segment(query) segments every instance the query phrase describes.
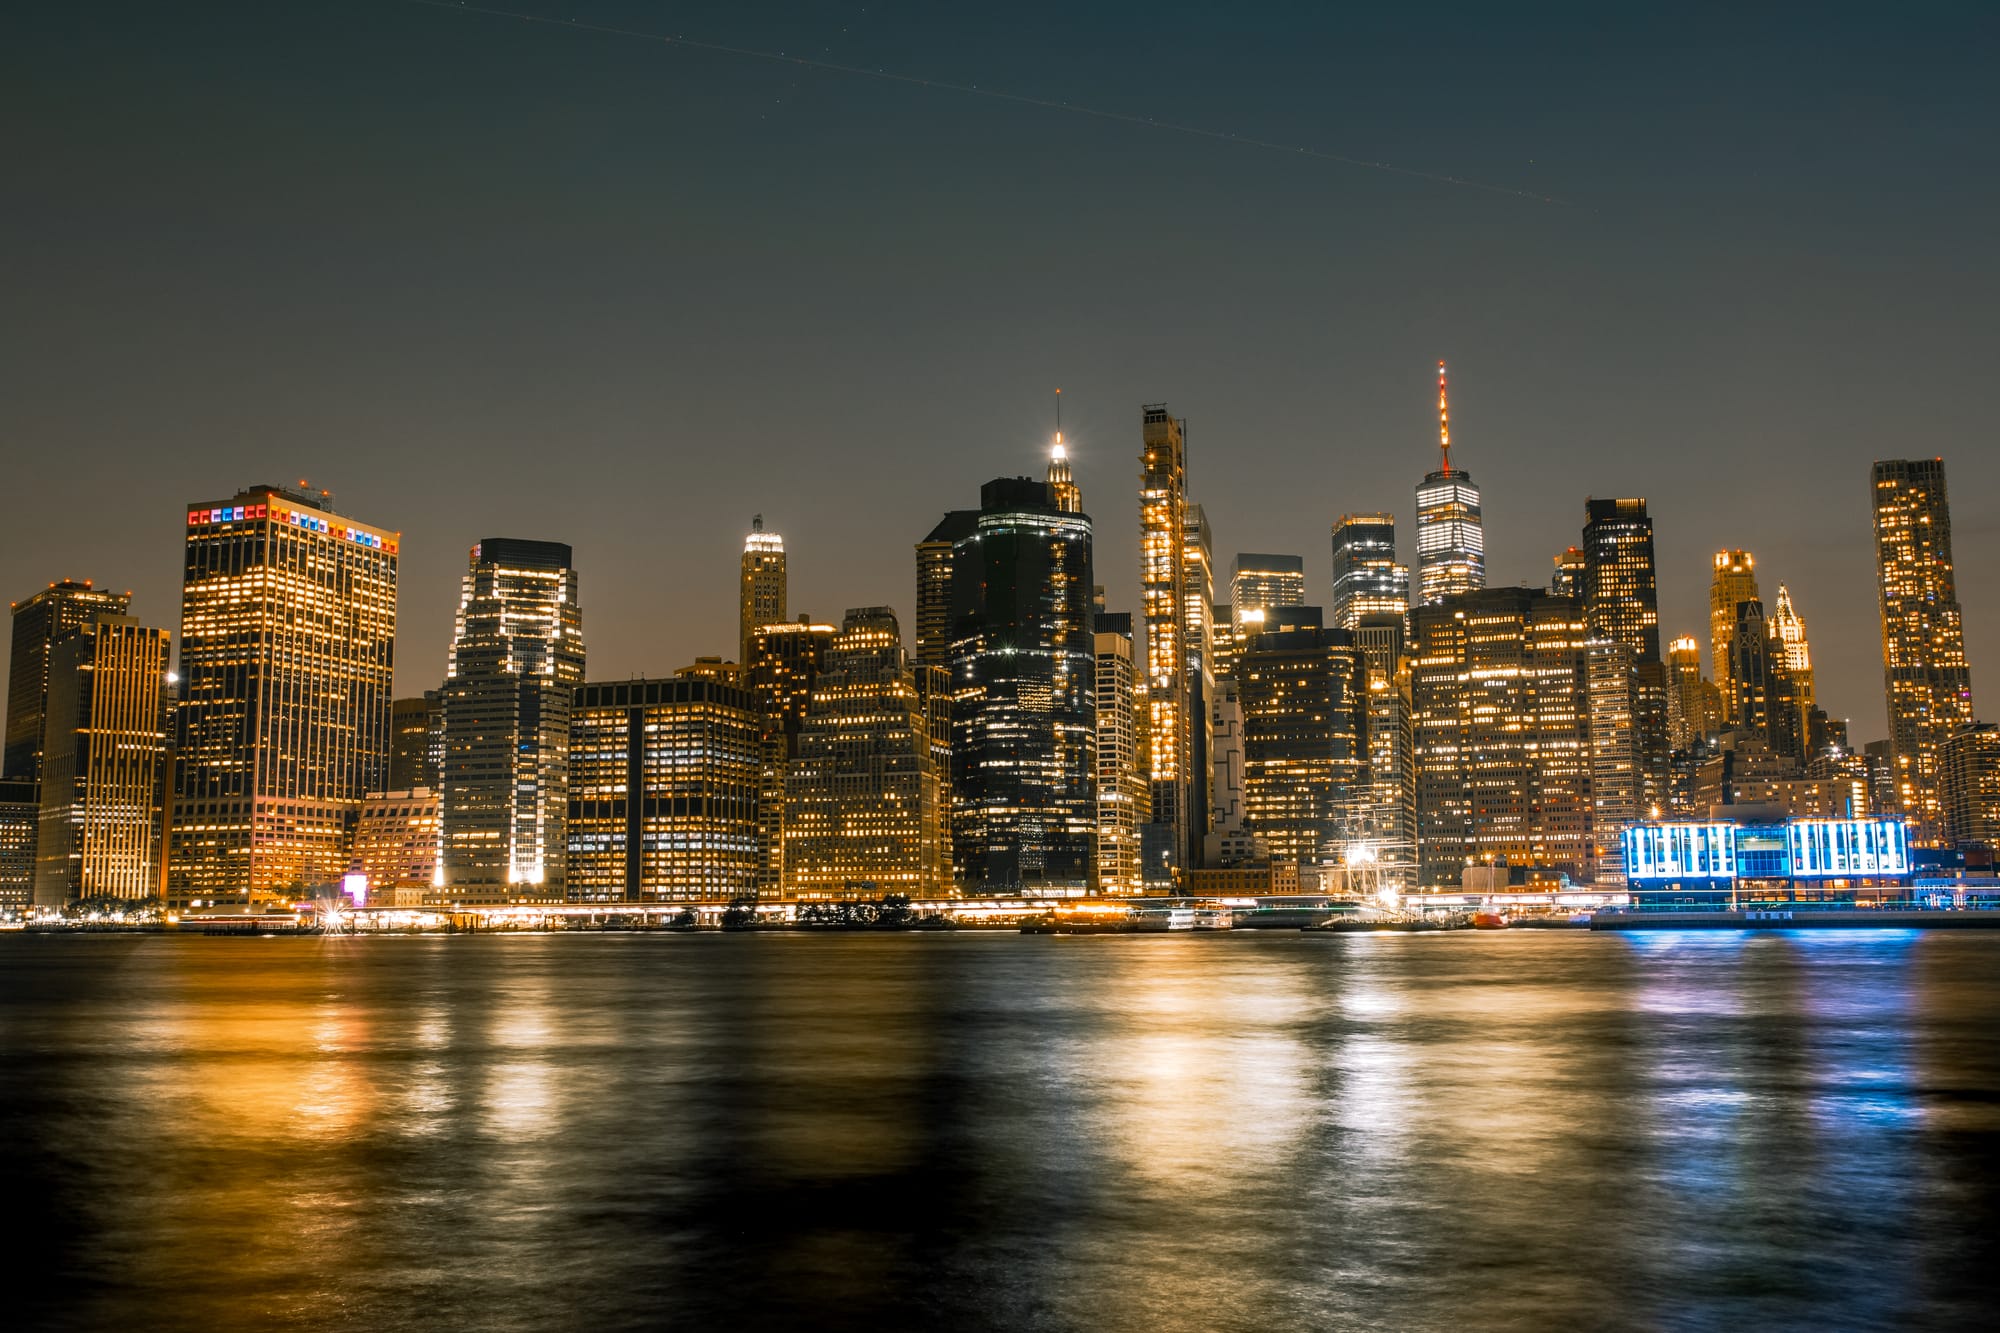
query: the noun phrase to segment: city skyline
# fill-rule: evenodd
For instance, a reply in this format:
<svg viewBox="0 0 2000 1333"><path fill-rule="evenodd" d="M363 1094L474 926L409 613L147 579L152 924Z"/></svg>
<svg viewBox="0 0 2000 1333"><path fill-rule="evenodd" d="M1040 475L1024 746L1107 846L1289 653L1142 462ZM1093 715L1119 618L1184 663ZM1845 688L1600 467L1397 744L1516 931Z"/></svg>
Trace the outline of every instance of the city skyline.
<svg viewBox="0 0 2000 1333"><path fill-rule="evenodd" d="M1863 510L1864 529L1855 537L1869 563L1864 572L1871 613L1869 623L1861 628L1867 636L1868 655L1858 659L1853 652L1840 652L1835 632L1817 627L1836 623L1837 616L1806 602L1817 640L1823 638L1837 651L1827 654L1829 665L1814 673L1820 683L1814 687L1815 697L1834 719L1852 719L1854 743L1889 734L1880 670L1881 630L1873 565L1872 511ZM655 676L676 671L702 657L722 656L726 660L737 660L728 653L730 632L725 624L712 628L696 623L694 617L674 615L672 607L664 607L654 616L624 615L593 630L593 644L606 637L626 644L627 659L602 670L596 664L607 654L593 646L591 678L606 680ZM1827 587L1825 576L1807 567L1787 576L1771 573L1761 552L1762 544L1753 541L1746 547L1719 548L1691 573L1670 568L1665 558L1659 562L1659 633L1666 638L1689 633L1703 645L1703 671L1712 677L1717 673L1710 656L1709 607L1714 554L1747 549L1758 559L1759 573L1771 575L1774 589L1782 582L1788 590L1787 605L1794 599L1788 589ZM450 604L456 602L458 577L448 580L451 594L441 625L430 624L412 625L407 609L413 590L421 601L428 589L414 588L407 574L398 587L394 694L398 699L437 689L442 679L441 670L435 679L422 660L411 662L412 645L440 640L439 658L448 656L451 634ZM1992 524L1979 515L1968 522L1962 517L1954 521L1954 536L1960 551L1955 562L1958 570L1972 569L1971 585L1961 593L1961 603L1973 608L1964 625L1966 652L1972 663L1975 697L1981 660L1978 646L1983 639L1998 637L1985 616L1980 613L1984 584L1977 567L1961 552L1969 545L1975 548L1993 544ZM667 550L661 553L691 570L699 560L716 564L715 577L724 584L740 583L740 577L732 579L729 563L741 563L744 531L763 535L761 513L742 525L732 545L726 542L721 553ZM832 569L809 553L796 552L793 573L801 575L813 586L832 586L829 601L859 602L874 590L858 587L842 593L838 559L830 560ZM899 618L913 627L904 631L905 645L914 658L918 647L915 636L915 593L906 568L894 588L878 590L892 595L878 597L879 603L897 610ZM135 590L128 595L135 606L144 595L137 591L158 578L80 576L64 575L47 578L41 587L31 585L16 602L23 602L47 588L61 588L73 579L80 585L88 577L99 589L122 583ZM1332 607L1336 601L1330 569L1316 569L1310 554L1300 554L1306 578L1304 605ZM1137 565L1125 543L1105 539L1101 532L1106 520L1099 519L1099 566ZM1518 578L1488 579L1489 587L1552 587L1551 570L1544 568L1523 570ZM1029 445L1029 461L1040 465L1009 474L1028 478L1047 469L1054 432L1046 439ZM1106 587L1106 609L1136 609L1140 601L1136 581L1124 599L1115 587ZM699 578L691 577L674 581L671 586L692 604L708 602ZM739 588L723 587L730 605L722 610L736 612L739 634L743 623ZM900 532L882 532L880 544L900 547L905 551L924 534L902 540ZM1190 510L1202 503L1194 480L1198 459L1190 459L1188 492ZM1407 564L1414 558L1415 536L1402 535L1396 553ZM1967 470L1979 472L1979 458L1968 458L1969 467L1961 468L1948 456L1943 463L1955 474ZM1064 464L1075 470L1077 457L1066 433L1062 449ZM1656 537L1660 547L1669 549L1686 543L1674 541L1670 528ZM586 527L581 541L561 543L584 551L591 549L590 530ZM1096 484L1108 487L1116 485L1118 478L1099 469ZM1092 474L1077 468L1078 488L1088 492ZM648 637L653 644L685 643L686 652L645 646ZM1699 611L1675 620L1668 608L1677 605ZM1217 534L1217 551L1232 549L1230 533ZM1568 541L1571 528L1552 531L1548 542ZM416 542L414 533L403 532L403 548L406 553ZM137 610L140 619L155 616L168 621L164 612ZM340 508L348 504L336 491L326 501ZM1138 535L1136 519L1127 535L1130 545L1136 547ZM824 620L832 613L814 606L809 613ZM1337 528L1347 515L1341 514L1330 519L1329 530ZM590 567L581 555L575 567L589 575ZM1246 534L1246 540L1262 540L1262 529ZM1215 596L1227 595L1227 582L1219 582ZM1851 589L1840 599L1829 599L1829 606L1851 599ZM170 513L185 513L184 506L168 503ZM1580 499L1610 502L1603 496L1586 495ZM174 660L178 665L180 648L176 631ZM177 563L167 571L171 579L180 573ZM1136 445L1138 431L1131 428L1129 444ZM871 531L881 531L887 524L869 524ZM178 593L174 593L167 604L178 605ZM1861 697L1858 707L1850 702L1857 693ZM1836 691L1828 707L1828 689ZM384 521L381 526L393 528L395 524ZM616 577L617 571L608 569L604 572ZM920 519L917 528L930 526ZM1115 530L1117 522L1114 517L1109 524ZM410 567L407 553L402 565ZM177 629L177 619L168 623Z"/></svg>
<svg viewBox="0 0 2000 1333"><path fill-rule="evenodd" d="M820 618L885 603L913 630L906 548L983 477L1042 474L1056 385L1077 480L1091 504L1113 609L1138 585L1129 415L1163 398L1190 421L1189 498L1203 506L1219 553L1268 549L1306 556L1309 600L1328 605L1326 538L1341 513L1389 511L1413 534L1412 488L1436 458L1432 369L1451 364L1454 456L1482 487L1489 584L1543 583L1586 495L1646 497L1658 527L1662 634L1702 636L1712 552L1747 547L1829 646L1816 695L1860 737L1883 735L1867 507L1858 480L1876 458L1946 455L1961 503L1954 536L1963 570L2000 567L2000 528L1977 504L2000 480L1975 382L1994 357L1993 270L1978 233L1991 183L1959 166L1994 118L1959 69L1983 48L1962 21L1889 33L1830 16L1802 56L1778 19L1738 16L1724 53L1695 41L1692 68L1643 16L1609 16L1592 35L1654 99L1621 101L1561 27L1456 11L1440 21L1463 45L1395 31L1366 34L1378 71L1358 67L1335 16L1300 16L1299 52L1252 80L1238 58L1253 41L1170 11L1149 20L911 15L846 36L841 56L929 74L952 51L966 82L1091 89L1091 102L1286 140L1332 141L1560 197L1559 206L969 99L403 5L278 13L220 3L170 23L135 6L85 34L60 12L30 14L14 47L22 96L48 109L15 184L44 203L0 221L40 261L21 286L3 396L27 507L0 553L10 599L68 576L134 592L139 616L174 622L173 503L307 475L349 509L406 533L397 693L435 687L462 550L491 531L571 542L599 605L632 612L593 633L596 672L642 677L729 649L732 569L749 517L761 512L792 550L791 604ZM688 35L789 50L828 40L821 16L688 8ZM2000 650L1992 594L1969 578L1963 594L1974 677ZM1138 191L1172 180L1177 217L1134 243ZM1892 95L1865 97L1839 71L1884 48L1909 57L1881 72ZM1728 76L1712 106L1658 98L1664 79ZM811 227L784 220L801 181L819 201ZM492 204L529 194L533 206L496 232ZM684 578L661 580L650 556L663 535ZM460 97L483 108L477 124L426 110ZM399 222L354 202L378 196L404 200ZM1065 240L1030 221L1060 199ZM1783 107L1792 132L1741 137ZM550 485L550 450L578 480ZM1314 90L1273 104L1266 83ZM843 145L879 133L879 158Z"/></svg>

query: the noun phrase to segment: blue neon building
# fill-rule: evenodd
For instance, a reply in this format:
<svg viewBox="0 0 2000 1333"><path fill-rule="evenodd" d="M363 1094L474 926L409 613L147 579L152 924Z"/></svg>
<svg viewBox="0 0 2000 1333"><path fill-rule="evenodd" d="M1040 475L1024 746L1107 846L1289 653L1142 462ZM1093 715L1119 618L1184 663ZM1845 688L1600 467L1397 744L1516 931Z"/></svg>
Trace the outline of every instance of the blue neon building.
<svg viewBox="0 0 2000 1333"><path fill-rule="evenodd" d="M1907 825L1899 819L1788 819L1776 822L1690 821L1637 823L1623 830L1625 876L1635 902L1708 904L1735 896L1824 896L1850 889L1906 885L1914 871Z"/></svg>

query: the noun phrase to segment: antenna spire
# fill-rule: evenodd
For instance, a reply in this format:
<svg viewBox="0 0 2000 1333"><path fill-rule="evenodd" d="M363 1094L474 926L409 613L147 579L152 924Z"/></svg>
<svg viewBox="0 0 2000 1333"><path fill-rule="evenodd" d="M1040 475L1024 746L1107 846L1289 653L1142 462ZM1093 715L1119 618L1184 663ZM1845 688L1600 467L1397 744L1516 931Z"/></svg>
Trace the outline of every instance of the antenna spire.
<svg viewBox="0 0 2000 1333"><path fill-rule="evenodd" d="M1451 469L1449 458L1450 443L1448 409L1446 363L1441 359L1438 364L1438 404L1442 470L1448 473Z"/></svg>
<svg viewBox="0 0 2000 1333"><path fill-rule="evenodd" d="M1055 390L1055 408L1056 428L1054 446L1055 456L1059 458L1066 456L1060 422L1061 416L1061 390L1058 386Z"/></svg>

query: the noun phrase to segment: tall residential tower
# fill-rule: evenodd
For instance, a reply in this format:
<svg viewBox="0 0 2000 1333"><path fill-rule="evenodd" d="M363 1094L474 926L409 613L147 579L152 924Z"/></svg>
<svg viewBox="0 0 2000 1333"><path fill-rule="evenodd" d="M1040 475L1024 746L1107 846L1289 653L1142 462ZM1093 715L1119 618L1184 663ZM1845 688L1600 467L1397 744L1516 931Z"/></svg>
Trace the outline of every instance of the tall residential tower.
<svg viewBox="0 0 2000 1333"><path fill-rule="evenodd" d="M1941 749L1948 738L1974 720L1961 614L1956 592L1945 469L1941 458L1876 461L1872 475L1879 600L1891 758L1897 795L1903 813L1918 824L1917 837L1928 841L1941 837L1943 824L1939 785Z"/></svg>
<svg viewBox="0 0 2000 1333"><path fill-rule="evenodd" d="M1155 886L1170 884L1175 873L1190 866L1192 735L1188 681L1190 634L1186 618L1185 477L1185 425L1162 403L1143 406L1140 506L1140 573L1145 632L1144 656L1151 818L1142 831L1144 879Z"/></svg>

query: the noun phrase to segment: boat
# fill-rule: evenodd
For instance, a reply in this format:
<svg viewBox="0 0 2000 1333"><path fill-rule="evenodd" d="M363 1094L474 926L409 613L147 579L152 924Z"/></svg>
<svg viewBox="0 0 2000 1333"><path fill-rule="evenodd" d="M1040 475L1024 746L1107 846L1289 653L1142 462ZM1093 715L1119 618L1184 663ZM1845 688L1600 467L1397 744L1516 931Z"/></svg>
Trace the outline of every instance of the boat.
<svg viewBox="0 0 2000 1333"><path fill-rule="evenodd" d="M1473 929L1490 930L1508 929L1509 922L1502 912L1491 910L1480 910L1473 913L1470 918Z"/></svg>

